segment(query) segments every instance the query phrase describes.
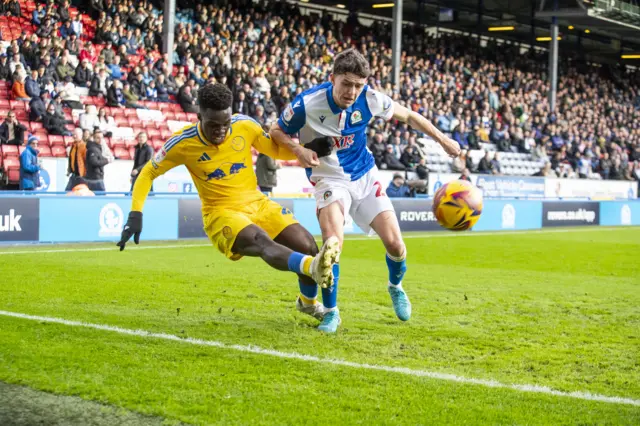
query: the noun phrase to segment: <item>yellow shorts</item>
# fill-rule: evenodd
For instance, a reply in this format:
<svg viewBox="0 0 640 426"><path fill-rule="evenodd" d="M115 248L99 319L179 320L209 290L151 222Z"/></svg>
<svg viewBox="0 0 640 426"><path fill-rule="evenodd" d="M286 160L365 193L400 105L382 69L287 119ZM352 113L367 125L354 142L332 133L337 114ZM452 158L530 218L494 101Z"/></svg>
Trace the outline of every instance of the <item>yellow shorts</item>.
<svg viewBox="0 0 640 426"><path fill-rule="evenodd" d="M264 198L247 204L213 211L203 218L204 229L212 243L231 260L239 260L242 256L233 252L232 248L239 233L249 225L254 224L262 229L273 239L279 235L286 227L298 223L290 210L267 198Z"/></svg>

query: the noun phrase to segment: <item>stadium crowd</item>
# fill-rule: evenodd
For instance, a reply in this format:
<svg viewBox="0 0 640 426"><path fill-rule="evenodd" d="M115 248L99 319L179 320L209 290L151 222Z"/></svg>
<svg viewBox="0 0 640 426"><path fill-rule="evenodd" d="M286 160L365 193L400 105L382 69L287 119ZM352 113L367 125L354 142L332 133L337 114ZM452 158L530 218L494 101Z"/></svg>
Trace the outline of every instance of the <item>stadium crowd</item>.
<svg viewBox="0 0 640 426"><path fill-rule="evenodd" d="M3 49L0 58L0 79L11 80L13 98L30 100L31 121L42 121L50 134L70 135L62 108L83 108L73 90L76 86L89 88L89 95L104 97L109 107L142 108L139 101L178 102L185 112L197 112L196 90L203 84L214 81L228 84L234 95L233 111L249 115L268 128L290 101L302 91L326 80L331 70L332 57L347 47L355 46L370 60L372 72L368 85L423 115L459 142L464 150L481 149L494 145L497 151L528 153L547 162L537 175L544 176L640 180L640 73L609 67L588 65L569 54L562 54L556 111L549 110L546 54L533 51L521 55L520 46L490 43L484 46L468 35L444 34L433 37L414 27L404 28L401 81L396 87L392 83L390 42L381 35L391 33L389 24L377 20L370 27L360 25L354 15L344 22L324 16L303 16L295 5L278 2L256 4L246 0L209 4L178 2L173 56L161 55L163 16L148 0L91 0L84 12L96 21L95 31L88 33L80 14L71 19L68 0L39 3L29 18L37 28L33 35L23 34ZM381 169L414 170L425 176L428 157L417 133L404 125L378 120L371 124L368 145ZM488 154L476 165L466 152L450 165L455 172L501 173L499 154ZM18 2L11 0L0 9L1 14L21 14ZM113 127L112 118L102 114L104 121Z"/></svg>

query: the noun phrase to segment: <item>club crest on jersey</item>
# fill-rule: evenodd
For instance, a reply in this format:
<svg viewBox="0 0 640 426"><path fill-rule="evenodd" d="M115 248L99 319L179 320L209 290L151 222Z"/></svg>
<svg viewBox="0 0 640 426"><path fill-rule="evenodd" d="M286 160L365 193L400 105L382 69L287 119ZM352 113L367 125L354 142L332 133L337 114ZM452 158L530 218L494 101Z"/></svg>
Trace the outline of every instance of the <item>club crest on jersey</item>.
<svg viewBox="0 0 640 426"><path fill-rule="evenodd" d="M244 138L241 136L237 136L232 139L231 144L232 148L236 151L242 151L244 148L246 143Z"/></svg>
<svg viewBox="0 0 640 426"><path fill-rule="evenodd" d="M362 115L360 111L356 110L351 115L350 121L352 125L359 122L362 121Z"/></svg>
<svg viewBox="0 0 640 426"><path fill-rule="evenodd" d="M325 191L323 195L323 197L325 201L329 199L332 195L332 192L330 191Z"/></svg>
<svg viewBox="0 0 640 426"><path fill-rule="evenodd" d="M228 239L229 241L233 236L233 232L230 226L225 226L222 231L224 238Z"/></svg>
<svg viewBox="0 0 640 426"><path fill-rule="evenodd" d="M236 175L242 170L247 168L245 164L241 163L232 163L228 162L221 165L215 170L213 172L206 174L207 178L207 181L212 180L227 180L232 178Z"/></svg>
<svg viewBox="0 0 640 426"><path fill-rule="evenodd" d="M353 134L351 135L347 135L339 137L335 137L333 138L334 142L334 146L338 149L342 149L349 148L354 142L354 136Z"/></svg>

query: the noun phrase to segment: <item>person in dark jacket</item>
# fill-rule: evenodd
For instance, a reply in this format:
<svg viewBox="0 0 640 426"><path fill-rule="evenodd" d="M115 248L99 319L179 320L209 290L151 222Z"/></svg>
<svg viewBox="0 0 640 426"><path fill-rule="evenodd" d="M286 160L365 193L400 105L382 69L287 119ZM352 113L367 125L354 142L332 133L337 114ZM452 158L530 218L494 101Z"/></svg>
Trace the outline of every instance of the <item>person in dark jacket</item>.
<svg viewBox="0 0 640 426"><path fill-rule="evenodd" d="M96 129L93 134L93 138L87 142L86 149L86 174L85 178L90 190L95 191L105 191L104 178L104 166L108 164L109 160L103 156L101 143L102 141L102 130Z"/></svg>
<svg viewBox="0 0 640 426"><path fill-rule="evenodd" d="M91 70L88 65L89 64L88 60L84 59L78 66L75 71L74 81L77 86L84 87L89 87L91 84L93 78L93 74ZM99 81L96 83L99 84Z"/></svg>
<svg viewBox="0 0 640 426"><path fill-rule="evenodd" d="M38 139L34 136L30 134L27 144L27 146L20 156L20 190L35 190L39 185L39 176L40 166L38 162Z"/></svg>
<svg viewBox="0 0 640 426"><path fill-rule="evenodd" d="M383 161L382 168L385 168L389 170L405 170L406 167L396 158L393 152L393 145L389 144L383 157Z"/></svg>
<svg viewBox="0 0 640 426"><path fill-rule="evenodd" d="M61 118L56 114L55 110L56 108L52 101L47 107L47 112L43 118L43 124L45 128L50 134L54 135L71 136L72 134L66 127L66 120Z"/></svg>
<svg viewBox="0 0 640 426"><path fill-rule="evenodd" d="M185 85L182 89L181 93L178 96L178 102L185 112L197 113L199 109L198 108L195 103L195 99L192 95L190 86Z"/></svg>
<svg viewBox="0 0 640 426"><path fill-rule="evenodd" d="M152 157L154 152L152 147L147 143L148 137L145 132L140 132L137 137L138 144L135 148L134 158L134 163L133 168L131 174L131 191L133 191L134 186L138 176L142 169ZM153 191L153 187L152 185L151 191Z"/></svg>
<svg viewBox="0 0 640 426"><path fill-rule="evenodd" d="M120 86L121 82L119 81L114 81L107 91L107 106L113 107L124 108L124 96L122 90Z"/></svg>
<svg viewBox="0 0 640 426"><path fill-rule="evenodd" d="M272 192L273 188L277 186L277 171L280 167L274 159L264 154L260 153L256 161L256 174L259 187L262 192L267 193Z"/></svg>
<svg viewBox="0 0 640 426"><path fill-rule="evenodd" d="M400 173L395 173L393 178L386 190L387 196L391 198L405 198L412 197L411 190L409 186L405 184L404 178Z"/></svg>
<svg viewBox="0 0 640 426"><path fill-rule="evenodd" d="M27 94L30 98L39 97L41 92L40 87L38 83L38 70L32 70L30 76L26 78L25 83L25 90Z"/></svg>
<svg viewBox="0 0 640 426"><path fill-rule="evenodd" d="M40 96L36 98L32 98L29 104L30 108L29 116L29 120L32 121L42 122L43 118L46 113L46 102L49 96L48 92L43 91Z"/></svg>
<svg viewBox="0 0 640 426"><path fill-rule="evenodd" d="M23 142L24 138L24 132L27 130L25 126L18 122L14 111L10 110L5 120L1 126L0 124L0 145L4 144L20 146Z"/></svg>

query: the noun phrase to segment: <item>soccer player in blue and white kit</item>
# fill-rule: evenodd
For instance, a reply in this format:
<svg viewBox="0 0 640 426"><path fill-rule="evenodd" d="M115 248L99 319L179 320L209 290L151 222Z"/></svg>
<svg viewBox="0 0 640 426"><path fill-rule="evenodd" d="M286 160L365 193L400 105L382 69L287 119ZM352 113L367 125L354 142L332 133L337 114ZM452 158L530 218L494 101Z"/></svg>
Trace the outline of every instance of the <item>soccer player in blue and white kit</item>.
<svg viewBox="0 0 640 426"><path fill-rule="evenodd" d="M388 268L388 288L396 315L402 321L410 320L411 304L402 286L402 280L406 271L406 249L392 203L385 194L376 178L377 170L373 156L367 147L366 129L369 121L375 117L399 120L428 135L438 142L450 156L456 157L461 152L458 143L443 134L423 116L400 105L387 96L366 86L370 71L368 61L357 50L349 49L336 56L330 81L314 87L298 95L286 108L270 132L273 139L293 151L303 167L307 167L307 175L314 186L318 214L323 240L336 236L342 246L345 215L349 214L364 232L375 231L381 239L386 249L386 261ZM341 321L337 305L339 265L334 264L334 285L322 289L323 304L317 302L317 286L300 283L300 295L296 303L297 309L322 320L318 330L331 333L336 331ZM300 145L292 140L291 136L299 133ZM321 154L323 142L332 147Z"/></svg>

